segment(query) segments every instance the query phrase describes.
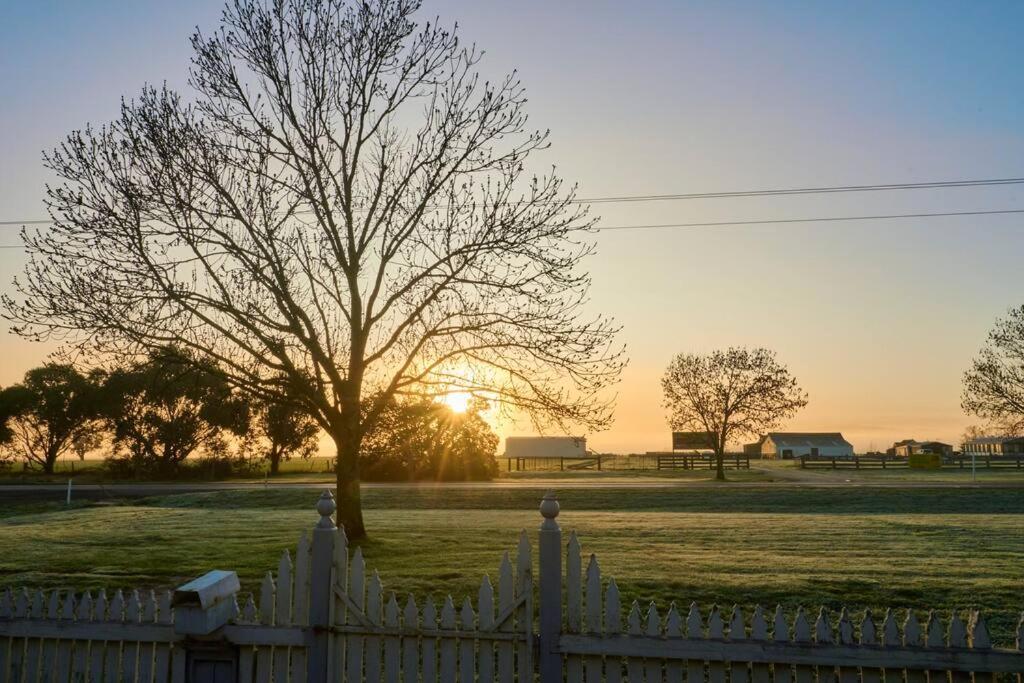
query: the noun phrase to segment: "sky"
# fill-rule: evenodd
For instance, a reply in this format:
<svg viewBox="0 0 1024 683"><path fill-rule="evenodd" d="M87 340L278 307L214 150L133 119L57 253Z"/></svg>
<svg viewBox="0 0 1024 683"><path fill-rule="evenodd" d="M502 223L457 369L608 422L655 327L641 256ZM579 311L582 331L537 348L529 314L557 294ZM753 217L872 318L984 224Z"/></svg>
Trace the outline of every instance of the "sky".
<svg viewBox="0 0 1024 683"><path fill-rule="evenodd" d="M425 0L423 13L459 23L461 35L487 51L480 69L493 78L517 68L528 93L531 124L550 131L553 145L539 161L578 183L580 196L636 195L995 178L1024 176L1024 71L1018 30L1024 20L1024 3L840 2L517 1ZM598 253L587 264L593 279L591 308L619 321L631 361L618 388L616 421L608 431L586 435L591 448L605 452L640 452L671 447L658 381L673 354L741 345L773 348L810 395L810 404L784 428L790 431L841 431L859 451L883 449L902 437L956 442L971 419L960 410L961 377L997 316L1023 303L1024 216L1006 215L606 232L597 236ZM184 86L193 27L214 27L221 3L209 0L42 2L0 5L0 220L42 219L45 173L40 154L75 128L112 119L122 96L133 97L146 82ZM1024 208L1024 186L1007 187L595 205L605 226ZM11 384L52 349L0 330L0 385ZM25 259L18 249L0 249L0 291L8 292ZM0 244L18 244L17 228L0 226ZM504 434L528 433L524 426L504 425Z"/></svg>

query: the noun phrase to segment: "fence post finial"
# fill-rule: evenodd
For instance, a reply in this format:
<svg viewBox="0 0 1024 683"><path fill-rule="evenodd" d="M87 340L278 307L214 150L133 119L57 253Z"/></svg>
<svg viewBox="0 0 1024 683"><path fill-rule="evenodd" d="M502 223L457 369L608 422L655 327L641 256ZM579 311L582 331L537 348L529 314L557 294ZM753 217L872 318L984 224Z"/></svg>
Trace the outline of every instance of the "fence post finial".
<svg viewBox="0 0 1024 683"><path fill-rule="evenodd" d="M316 528L325 529L334 529L335 527L332 516L336 509L336 505L333 496L329 490L325 490L321 495L317 503L316 508L321 517Z"/></svg>
<svg viewBox="0 0 1024 683"><path fill-rule="evenodd" d="M556 530L559 528L556 520L560 510L560 506L558 502L557 497L553 490L548 490L542 500L540 507L540 511L544 519L541 526L541 530Z"/></svg>
<svg viewBox="0 0 1024 683"><path fill-rule="evenodd" d="M561 531L556 519L559 512L559 504L554 491L547 491L540 505L540 511L544 519L540 527L539 536L539 676L540 683L559 683L563 680L561 655L557 648L562 625L562 555L563 551Z"/></svg>

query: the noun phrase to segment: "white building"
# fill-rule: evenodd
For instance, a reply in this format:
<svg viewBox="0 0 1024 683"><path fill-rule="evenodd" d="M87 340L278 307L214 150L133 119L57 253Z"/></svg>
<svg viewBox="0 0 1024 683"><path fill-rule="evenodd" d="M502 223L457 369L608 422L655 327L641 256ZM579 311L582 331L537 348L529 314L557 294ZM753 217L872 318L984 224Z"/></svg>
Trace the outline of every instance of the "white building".
<svg viewBox="0 0 1024 683"><path fill-rule="evenodd" d="M506 437L504 458L515 459L525 458L562 459L587 458L586 437L558 436L525 436L515 437Z"/></svg>
<svg viewBox="0 0 1024 683"><path fill-rule="evenodd" d="M823 457L852 458L854 453L852 444L845 440L841 433L787 433L778 432L765 435L760 442L760 453L763 458L770 459L788 459L804 457Z"/></svg>

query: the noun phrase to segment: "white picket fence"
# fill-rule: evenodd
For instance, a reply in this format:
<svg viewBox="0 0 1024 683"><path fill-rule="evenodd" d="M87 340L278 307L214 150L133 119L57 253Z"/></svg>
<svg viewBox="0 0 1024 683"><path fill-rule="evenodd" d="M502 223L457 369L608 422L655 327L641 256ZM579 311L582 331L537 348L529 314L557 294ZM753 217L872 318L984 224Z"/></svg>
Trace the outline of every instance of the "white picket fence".
<svg viewBox="0 0 1024 683"><path fill-rule="evenodd" d="M596 556L591 554L585 568L579 541L573 532L565 543L557 521L558 503L550 493L541 504L538 586L534 588L530 542L523 532L513 561L506 552L497 569L497 591L484 576L474 602L400 596L386 590L376 572L368 573L360 548L351 549L343 532L332 524L333 500L326 493L317 504L320 520L310 536L302 535L293 554L285 550L274 574L268 572L256 596L248 595L239 608L230 592L229 621L196 636L174 594L143 591L100 593L5 591L0 594L0 683L103 681L198 683L466 683L539 681L543 683L837 683L958 683L995 679L1000 673L1024 674L1024 624L1014 649L993 648L981 614L954 614L944 622L933 611L922 624L912 611L900 619L890 610L878 621L869 612L855 618L843 609L836 619L822 608L813 618L800 608L789 620L782 609L754 608L748 618L736 607L727 614L714 607L704 613L693 603L684 614L673 605L641 607L634 601L626 611L614 579L603 579Z"/></svg>

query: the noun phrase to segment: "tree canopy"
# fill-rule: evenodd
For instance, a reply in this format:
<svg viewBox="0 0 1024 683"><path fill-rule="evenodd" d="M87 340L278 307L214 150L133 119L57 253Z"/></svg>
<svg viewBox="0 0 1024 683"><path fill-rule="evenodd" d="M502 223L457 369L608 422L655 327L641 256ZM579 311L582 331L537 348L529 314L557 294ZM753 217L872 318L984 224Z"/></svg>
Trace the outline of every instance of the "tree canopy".
<svg viewBox="0 0 1024 683"><path fill-rule="evenodd" d="M457 413L443 403L427 399L392 401L366 438L364 467L367 479L386 480L484 480L492 478L497 472L496 450L500 440L482 414L488 407L485 401L474 401L465 412Z"/></svg>
<svg viewBox="0 0 1024 683"><path fill-rule="evenodd" d="M98 397L99 387L96 373L83 374L70 365L51 363L28 371L21 382L0 391L0 441L26 461L40 467L45 473L52 473L59 457L96 443L95 438L99 425Z"/></svg>
<svg viewBox="0 0 1024 683"><path fill-rule="evenodd" d="M717 478L724 479L723 457L728 443L739 437L755 437L775 428L807 404L807 396L785 366L778 362L773 352L763 348L752 349L733 347L705 354L678 354L670 363L661 381L669 424L673 429L708 432L714 435L713 446L717 462Z"/></svg>
<svg viewBox="0 0 1024 683"><path fill-rule="evenodd" d="M982 418L988 422L987 431L1006 434L1016 434L1024 430L1024 305L1010 310L1005 317L998 318L989 334L985 344L964 375L963 382L962 407L969 414Z"/></svg>
<svg viewBox="0 0 1024 683"><path fill-rule="evenodd" d="M110 373L104 385L103 415L111 428L114 448L123 451L138 465L159 473L170 474L189 456L201 450L213 454L222 453L226 447L225 437L245 435L249 423L249 407L247 401L214 369L176 349L166 349L153 354L151 358Z"/></svg>
<svg viewBox="0 0 1024 683"><path fill-rule="evenodd" d="M76 130L44 160L61 181L47 189L52 228L24 236L30 260L14 297L4 301L16 331L34 338L58 337L113 357L134 357L172 344L215 367L232 384L260 397L278 398L279 376L305 388L295 400L334 440L338 453L339 519L354 538L364 534L358 483L362 438L396 396L429 396L452 391L474 391L543 424L605 426L612 408L604 389L617 380L624 361L613 322L586 311L590 279L581 266L594 247L586 232L594 226L574 192L552 169L538 174L533 158L548 146L548 134L528 127L525 91L515 74L488 80L478 70L482 52L459 39L455 30L418 17L420 0L323 0L238 0L227 4L217 29L192 35L194 54L187 93L148 86L107 125Z"/></svg>

